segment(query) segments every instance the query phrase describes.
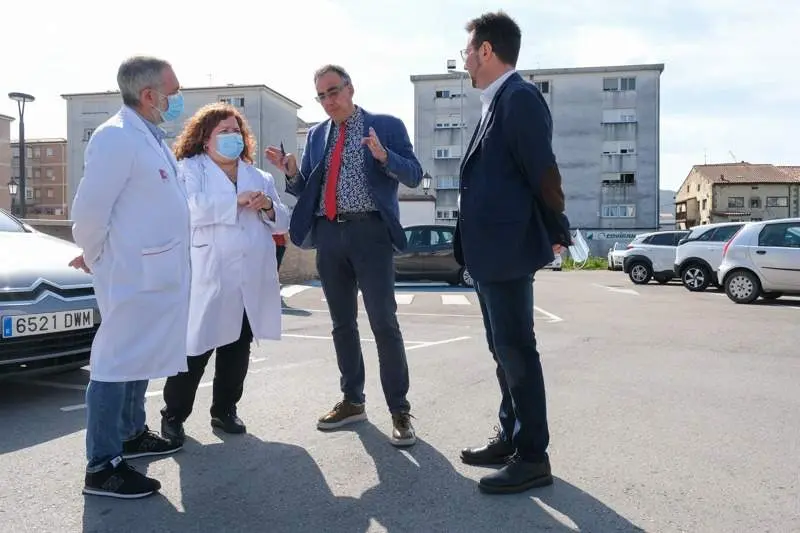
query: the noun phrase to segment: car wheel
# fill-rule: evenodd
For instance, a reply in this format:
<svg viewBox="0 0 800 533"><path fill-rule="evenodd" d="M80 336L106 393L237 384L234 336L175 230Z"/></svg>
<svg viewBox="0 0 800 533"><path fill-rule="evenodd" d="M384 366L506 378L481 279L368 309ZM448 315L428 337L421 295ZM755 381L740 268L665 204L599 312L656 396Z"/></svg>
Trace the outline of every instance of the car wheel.
<svg viewBox="0 0 800 533"><path fill-rule="evenodd" d="M653 275L651 267L646 262L635 262L630 266L629 277L634 284L646 284L649 282Z"/></svg>
<svg viewBox="0 0 800 533"><path fill-rule="evenodd" d="M745 270L738 270L728 275L724 284L726 294L733 302L741 304L747 304L751 303L757 299L761 292L760 282L756 275L749 271Z"/></svg>
<svg viewBox="0 0 800 533"><path fill-rule="evenodd" d="M701 264L690 264L682 270L681 277L682 284L690 291L695 292L701 292L706 290L711 281L711 274L708 268Z"/></svg>
<svg viewBox="0 0 800 533"><path fill-rule="evenodd" d="M470 287L470 288L474 287L474 281L472 277L466 268L462 268L460 275L461 284L466 287Z"/></svg>
<svg viewBox="0 0 800 533"><path fill-rule="evenodd" d="M777 292L772 292L768 293L762 293L761 297L766 300L775 300L783 296L783 293Z"/></svg>

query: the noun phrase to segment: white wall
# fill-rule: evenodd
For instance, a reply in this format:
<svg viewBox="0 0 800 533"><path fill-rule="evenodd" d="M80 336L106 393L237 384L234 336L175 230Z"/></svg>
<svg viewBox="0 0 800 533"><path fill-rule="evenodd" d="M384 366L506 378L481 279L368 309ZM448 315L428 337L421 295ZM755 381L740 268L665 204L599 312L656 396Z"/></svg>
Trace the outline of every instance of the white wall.
<svg viewBox="0 0 800 533"><path fill-rule="evenodd" d="M434 201L407 201L399 200L400 222L402 226L436 224L436 206Z"/></svg>

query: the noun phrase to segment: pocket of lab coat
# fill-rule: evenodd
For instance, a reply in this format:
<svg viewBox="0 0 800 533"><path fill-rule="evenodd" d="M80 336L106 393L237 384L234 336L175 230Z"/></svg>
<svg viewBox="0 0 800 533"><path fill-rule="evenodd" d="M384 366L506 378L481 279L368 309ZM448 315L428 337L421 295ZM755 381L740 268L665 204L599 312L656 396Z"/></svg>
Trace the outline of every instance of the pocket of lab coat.
<svg viewBox="0 0 800 533"><path fill-rule="evenodd" d="M185 268L181 263L181 257L179 244L177 240L162 246L142 249L141 253L142 269L142 291L154 292L166 290L180 286Z"/></svg>

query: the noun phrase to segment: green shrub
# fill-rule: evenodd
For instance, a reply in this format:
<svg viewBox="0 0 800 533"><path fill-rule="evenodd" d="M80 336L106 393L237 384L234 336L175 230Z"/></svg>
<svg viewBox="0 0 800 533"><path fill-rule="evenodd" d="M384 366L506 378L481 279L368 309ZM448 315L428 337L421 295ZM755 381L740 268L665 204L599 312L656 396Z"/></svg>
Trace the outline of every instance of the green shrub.
<svg viewBox="0 0 800 533"><path fill-rule="evenodd" d="M563 270L606 270L608 267L607 258L603 257L589 257L583 266L576 265L575 261L570 257L563 260L562 265Z"/></svg>

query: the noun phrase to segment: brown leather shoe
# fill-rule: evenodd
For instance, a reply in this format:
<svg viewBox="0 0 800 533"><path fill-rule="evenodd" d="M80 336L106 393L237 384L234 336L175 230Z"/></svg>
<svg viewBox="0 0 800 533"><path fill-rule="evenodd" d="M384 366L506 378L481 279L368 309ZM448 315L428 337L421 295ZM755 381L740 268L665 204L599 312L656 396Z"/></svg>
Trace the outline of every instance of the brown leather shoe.
<svg viewBox="0 0 800 533"><path fill-rule="evenodd" d="M364 404L356 404L343 400L336 404L333 409L321 417L318 421L317 428L321 430L329 430L337 428L360 421L367 420Z"/></svg>
<svg viewBox="0 0 800 533"><path fill-rule="evenodd" d="M504 465L513 454L514 450L512 443L501 439L499 428L495 427L496 434L489 441L487 445L480 447L470 448L466 448L461 451L461 460L466 464L477 466L487 466Z"/></svg>

